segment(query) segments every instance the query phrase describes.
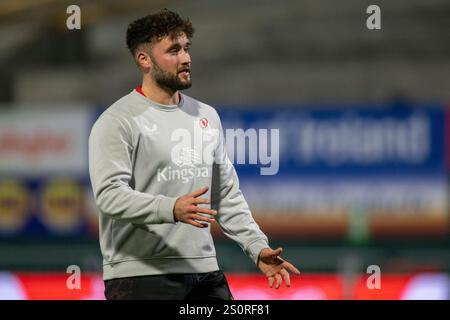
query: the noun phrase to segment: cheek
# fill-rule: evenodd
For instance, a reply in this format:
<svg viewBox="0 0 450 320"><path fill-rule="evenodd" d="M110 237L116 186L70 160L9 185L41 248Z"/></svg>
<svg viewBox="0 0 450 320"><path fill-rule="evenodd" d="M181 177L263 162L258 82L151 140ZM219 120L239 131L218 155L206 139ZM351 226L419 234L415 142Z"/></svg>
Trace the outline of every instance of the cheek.
<svg viewBox="0 0 450 320"><path fill-rule="evenodd" d="M173 69L176 70L178 66L178 57L176 56L171 56L163 58L160 65L166 69L171 70Z"/></svg>

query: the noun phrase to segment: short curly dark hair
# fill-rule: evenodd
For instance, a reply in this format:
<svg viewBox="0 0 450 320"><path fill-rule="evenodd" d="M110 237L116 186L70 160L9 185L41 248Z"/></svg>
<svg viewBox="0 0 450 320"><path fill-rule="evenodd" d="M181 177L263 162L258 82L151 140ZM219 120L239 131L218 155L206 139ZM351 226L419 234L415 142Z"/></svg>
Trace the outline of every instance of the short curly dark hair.
<svg viewBox="0 0 450 320"><path fill-rule="evenodd" d="M178 13L166 9L148 15L136 20L129 24L126 34L126 43L128 48L133 55L140 44L150 43L151 44L162 39L166 36L176 37L182 33L185 33L188 38L192 38L194 33L194 29L189 19L182 19Z"/></svg>

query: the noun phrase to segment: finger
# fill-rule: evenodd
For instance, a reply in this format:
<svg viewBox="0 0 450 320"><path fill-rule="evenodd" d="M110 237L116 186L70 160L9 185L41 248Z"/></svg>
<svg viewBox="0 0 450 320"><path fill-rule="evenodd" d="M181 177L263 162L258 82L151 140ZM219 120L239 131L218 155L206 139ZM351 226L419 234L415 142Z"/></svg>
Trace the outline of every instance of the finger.
<svg viewBox="0 0 450 320"><path fill-rule="evenodd" d="M207 217L206 217L199 215L192 215L192 219L194 220L203 221L210 223L216 222L215 221L215 219Z"/></svg>
<svg viewBox="0 0 450 320"><path fill-rule="evenodd" d="M290 276L288 272L284 269L282 269L281 268L280 273L282 276L284 280L286 287L290 287Z"/></svg>
<svg viewBox="0 0 450 320"><path fill-rule="evenodd" d="M268 277L269 287L272 288L274 283L274 279L275 280L273 276L269 276L271 277Z"/></svg>
<svg viewBox="0 0 450 320"><path fill-rule="evenodd" d="M202 213L214 216L215 215L217 215L217 211L212 209L209 209L201 207L194 205L192 205L188 206L187 209L186 209L188 213L199 214L197 213Z"/></svg>
<svg viewBox="0 0 450 320"><path fill-rule="evenodd" d="M200 213L202 213L212 215L212 216L217 215L217 211L215 210L199 207L196 207L195 212Z"/></svg>
<svg viewBox="0 0 450 320"><path fill-rule="evenodd" d="M208 225L204 223L200 223L194 220L187 220L186 223L189 224L190 224L196 227L201 228L206 228Z"/></svg>
<svg viewBox="0 0 450 320"><path fill-rule="evenodd" d="M195 198L192 200L192 204L208 204L211 202L208 199L204 198Z"/></svg>
<svg viewBox="0 0 450 320"><path fill-rule="evenodd" d="M202 188L201 188L192 192L187 195L193 197L195 198L200 196L204 194L208 191L209 188L207 186Z"/></svg>
<svg viewBox="0 0 450 320"><path fill-rule="evenodd" d="M193 214L197 213L197 206L193 205L189 205L186 209L187 212L189 213L193 213Z"/></svg>
<svg viewBox="0 0 450 320"><path fill-rule="evenodd" d="M297 275L301 274L300 273L300 271L290 263L285 261L283 264L283 267L288 271Z"/></svg>
<svg viewBox="0 0 450 320"><path fill-rule="evenodd" d="M279 289L280 285L281 287L282 280L281 275L277 273L275 276L276 282L275 288L278 289Z"/></svg>

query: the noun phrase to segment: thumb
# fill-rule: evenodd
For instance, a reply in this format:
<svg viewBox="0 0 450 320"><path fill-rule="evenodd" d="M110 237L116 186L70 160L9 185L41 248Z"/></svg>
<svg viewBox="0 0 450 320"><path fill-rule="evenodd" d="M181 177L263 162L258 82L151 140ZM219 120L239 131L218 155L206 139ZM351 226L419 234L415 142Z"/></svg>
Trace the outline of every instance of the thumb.
<svg viewBox="0 0 450 320"><path fill-rule="evenodd" d="M280 255L282 253L283 249L280 247L278 248L277 249L272 251L271 255L274 257L276 257Z"/></svg>

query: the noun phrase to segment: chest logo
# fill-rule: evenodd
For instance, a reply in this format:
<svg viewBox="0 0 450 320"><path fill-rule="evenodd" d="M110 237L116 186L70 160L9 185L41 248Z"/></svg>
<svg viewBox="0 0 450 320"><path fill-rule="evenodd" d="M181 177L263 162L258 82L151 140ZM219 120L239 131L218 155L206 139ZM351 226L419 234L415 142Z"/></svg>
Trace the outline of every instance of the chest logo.
<svg viewBox="0 0 450 320"><path fill-rule="evenodd" d="M201 164L201 160L200 156L194 149L187 147L183 148L182 148L176 158L173 162L180 167L187 166L195 167L197 164Z"/></svg>
<svg viewBox="0 0 450 320"><path fill-rule="evenodd" d="M151 124L153 125L148 124L143 126L143 130L146 136L153 138L155 135L159 134L158 128L156 124Z"/></svg>
<svg viewBox="0 0 450 320"><path fill-rule="evenodd" d="M199 124L201 128L206 128L208 125L208 120L207 118L203 118L199 120Z"/></svg>

